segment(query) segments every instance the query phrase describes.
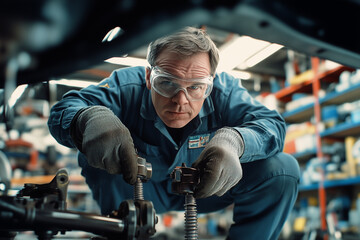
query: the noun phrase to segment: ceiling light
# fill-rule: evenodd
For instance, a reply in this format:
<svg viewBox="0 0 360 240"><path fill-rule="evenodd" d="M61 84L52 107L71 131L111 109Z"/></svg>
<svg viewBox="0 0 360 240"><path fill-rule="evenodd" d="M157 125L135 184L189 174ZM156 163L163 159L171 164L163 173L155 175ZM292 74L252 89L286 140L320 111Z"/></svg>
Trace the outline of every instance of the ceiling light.
<svg viewBox="0 0 360 240"><path fill-rule="evenodd" d="M248 80L250 79L252 75L248 72L245 71L231 70L232 71L228 71L228 73L237 78L239 78L243 80Z"/></svg>
<svg viewBox="0 0 360 240"><path fill-rule="evenodd" d="M133 57L113 57L106 60L104 61L106 62L119 65L130 66L149 66L149 64L146 59Z"/></svg>
<svg viewBox="0 0 360 240"><path fill-rule="evenodd" d="M232 39L219 48L220 54L220 59L218 69L221 71L229 71L237 67L241 63L248 59L248 58L261 50L266 47L269 43L265 41L260 40L245 36L234 35Z"/></svg>
<svg viewBox="0 0 360 240"><path fill-rule="evenodd" d="M282 48L283 48L283 46L278 44L270 44L258 52L248 58L242 63L238 66L240 69L244 69L249 68L254 66L260 62L267 58Z"/></svg>
<svg viewBox="0 0 360 240"><path fill-rule="evenodd" d="M253 66L265 59L283 47L282 45L276 44L272 44L266 41L256 39L248 36L243 36L235 35L232 39L219 48L220 54L220 58L218 70L221 71L229 71L237 67L241 69L245 69Z"/></svg>
<svg viewBox="0 0 360 240"><path fill-rule="evenodd" d="M25 84L21 85L17 86L17 87L13 92L11 95L11 96L8 101L8 104L11 109L14 105L15 105L17 101L22 95L25 91L28 86L28 84Z"/></svg>
<svg viewBox="0 0 360 240"><path fill-rule="evenodd" d="M79 80L67 79L62 79L58 80L50 80L49 83L51 84L66 85L64 86L76 87L83 88L87 87L91 85L95 85L99 83L96 82L88 81Z"/></svg>
<svg viewBox="0 0 360 240"><path fill-rule="evenodd" d="M109 42L111 41L123 33L123 31L120 27L116 27L114 28L107 33L103 39L102 42Z"/></svg>

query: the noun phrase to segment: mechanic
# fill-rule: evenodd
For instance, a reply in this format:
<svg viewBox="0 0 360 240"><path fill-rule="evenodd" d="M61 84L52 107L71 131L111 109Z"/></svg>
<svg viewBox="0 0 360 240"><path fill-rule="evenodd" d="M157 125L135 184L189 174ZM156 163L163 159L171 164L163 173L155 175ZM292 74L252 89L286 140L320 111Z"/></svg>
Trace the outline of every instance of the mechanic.
<svg viewBox="0 0 360 240"><path fill-rule="evenodd" d="M183 211L183 196L172 194L170 174L175 167L184 164L200 169L200 182L195 191L198 213L214 212L233 204L233 223L229 231L228 239L277 239L297 197L299 176L298 162L292 157L282 152L285 133L285 123L282 117L275 111L270 110L254 99L250 95L241 85L241 81L226 73L216 73L219 57L218 49L204 30L191 27L187 27L176 33L157 39L149 45L147 59L150 67L132 67L116 70L107 78L95 86L90 86L79 91L72 90L64 95L62 100L52 107L48 125L51 133L59 143L71 148L76 147L79 151L78 160L84 177L101 209L102 214L108 214L113 210L118 209L120 203L124 200L133 198L133 185L136 181L137 163L137 156L141 156L152 164L153 172L152 178L144 187L144 198L153 202L157 213L175 210Z"/></svg>

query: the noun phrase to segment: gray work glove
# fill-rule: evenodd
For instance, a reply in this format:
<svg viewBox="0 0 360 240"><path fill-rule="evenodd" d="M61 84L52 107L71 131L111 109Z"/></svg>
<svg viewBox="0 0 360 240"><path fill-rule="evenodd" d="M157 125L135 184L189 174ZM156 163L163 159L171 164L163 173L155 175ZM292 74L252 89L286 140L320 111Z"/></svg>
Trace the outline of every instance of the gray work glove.
<svg viewBox="0 0 360 240"><path fill-rule="evenodd" d="M206 146L198 158L192 166L200 170L200 182L195 189L194 196L197 198L205 198L214 195L221 196L238 183L242 177L242 168L239 159L243 153L244 149L244 144L241 135L236 130L226 127L218 130L217 131L214 136Z"/></svg>
<svg viewBox="0 0 360 240"><path fill-rule="evenodd" d="M75 144L82 153L84 153L87 158L89 165L98 168L103 169L112 174L122 174L125 181L130 184L134 184L137 176L137 157L132 138L129 131L116 115L112 111L105 107L101 106L93 106L79 111L74 118L72 122L70 131Z"/></svg>

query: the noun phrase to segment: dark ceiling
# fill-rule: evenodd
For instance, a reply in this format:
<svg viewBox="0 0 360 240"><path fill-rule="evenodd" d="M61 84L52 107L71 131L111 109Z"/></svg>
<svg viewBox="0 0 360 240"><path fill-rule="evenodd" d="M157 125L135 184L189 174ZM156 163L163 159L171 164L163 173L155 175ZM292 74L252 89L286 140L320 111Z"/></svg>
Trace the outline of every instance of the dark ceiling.
<svg viewBox="0 0 360 240"><path fill-rule="evenodd" d="M0 2L0 88L4 86L5 80L14 85L40 82L70 74L79 71L95 74L96 78L106 76L113 66L105 66L101 63L107 58L132 52L160 36L171 33L184 26L192 25L205 26L223 31L227 34L232 32L280 44L303 54L332 60L351 67L360 67L360 35L355 27L360 25L358 14L360 10L360 2L353 0L316 1L258 0L205 1L181 0L167 1L115 0L101 1L91 0L37 0L29 1L14 0ZM258 73L284 76L283 64L286 57L286 50L284 49L250 70ZM101 42L106 33L118 25L124 30L120 36L113 41L104 43ZM29 61L23 61L24 53Z"/></svg>

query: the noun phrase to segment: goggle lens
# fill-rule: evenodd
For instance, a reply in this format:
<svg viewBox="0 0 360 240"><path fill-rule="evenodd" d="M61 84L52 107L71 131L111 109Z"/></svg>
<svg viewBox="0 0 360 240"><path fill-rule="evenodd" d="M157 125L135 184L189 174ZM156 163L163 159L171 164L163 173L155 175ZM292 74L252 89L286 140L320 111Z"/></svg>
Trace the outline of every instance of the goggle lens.
<svg viewBox="0 0 360 240"><path fill-rule="evenodd" d="M156 67L152 71L150 79L152 86L157 93L165 97L171 98L175 96L180 90L184 91L184 92L189 100L194 101L204 99L209 96L212 90L213 83L212 82L212 77L207 77L199 79L192 79L186 80L180 79L170 74L163 72Z"/></svg>

